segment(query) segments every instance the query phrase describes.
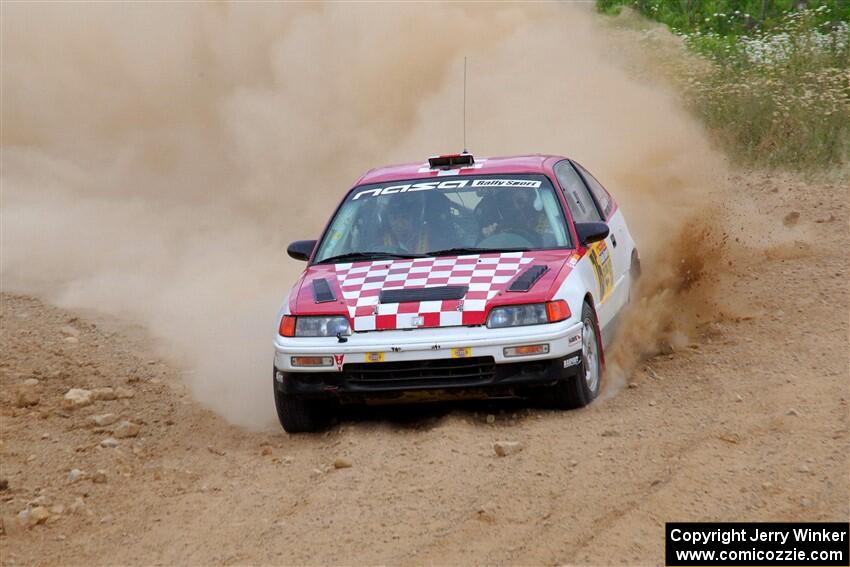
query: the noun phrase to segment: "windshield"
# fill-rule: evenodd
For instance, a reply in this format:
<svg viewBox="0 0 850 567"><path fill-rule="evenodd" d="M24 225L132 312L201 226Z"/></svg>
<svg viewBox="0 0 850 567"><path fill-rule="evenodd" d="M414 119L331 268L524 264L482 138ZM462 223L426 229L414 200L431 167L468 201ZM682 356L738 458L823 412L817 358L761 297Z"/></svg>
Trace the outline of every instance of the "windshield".
<svg viewBox="0 0 850 567"><path fill-rule="evenodd" d="M315 256L315 262L354 261L359 259L427 256L446 254L561 248L570 247L569 236L555 191L545 175L517 175L445 177L433 180L398 181L360 186L351 191L333 219Z"/></svg>

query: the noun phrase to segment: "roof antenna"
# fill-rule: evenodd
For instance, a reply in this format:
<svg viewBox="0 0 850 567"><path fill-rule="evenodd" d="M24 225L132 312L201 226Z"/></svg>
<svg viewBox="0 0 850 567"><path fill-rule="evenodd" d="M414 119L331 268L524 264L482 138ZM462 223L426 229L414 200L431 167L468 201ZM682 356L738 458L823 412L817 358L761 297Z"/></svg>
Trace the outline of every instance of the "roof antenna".
<svg viewBox="0 0 850 567"><path fill-rule="evenodd" d="M465 55L464 60L464 72L463 95L463 153L468 153L466 142L466 98L467 76L467 58Z"/></svg>

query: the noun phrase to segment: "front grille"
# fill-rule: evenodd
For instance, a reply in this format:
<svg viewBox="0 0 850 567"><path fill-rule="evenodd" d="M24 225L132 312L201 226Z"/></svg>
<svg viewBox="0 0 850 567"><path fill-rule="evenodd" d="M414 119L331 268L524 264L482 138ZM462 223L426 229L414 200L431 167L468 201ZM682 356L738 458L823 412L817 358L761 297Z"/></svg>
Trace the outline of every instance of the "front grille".
<svg viewBox="0 0 850 567"><path fill-rule="evenodd" d="M495 377L496 369L493 357L472 357L468 358L424 360L380 363L354 363L344 365L344 373L349 382L362 385L417 385L437 385L442 382L454 385L460 385L466 383L474 384L479 382L491 380Z"/></svg>

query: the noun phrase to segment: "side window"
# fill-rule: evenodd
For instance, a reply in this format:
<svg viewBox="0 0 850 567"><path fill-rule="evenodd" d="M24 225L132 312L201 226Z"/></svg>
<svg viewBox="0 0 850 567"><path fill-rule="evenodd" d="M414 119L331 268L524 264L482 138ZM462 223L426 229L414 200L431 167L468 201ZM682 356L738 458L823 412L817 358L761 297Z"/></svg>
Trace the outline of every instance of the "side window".
<svg viewBox="0 0 850 567"><path fill-rule="evenodd" d="M601 216L583 181L569 161L564 160L555 165L554 171L559 182L563 190L569 207L575 222L583 222L602 221Z"/></svg>
<svg viewBox="0 0 850 567"><path fill-rule="evenodd" d="M587 185L603 212L606 219L609 215L613 207L613 203L609 194L604 188L588 171L578 164L575 164L583 177Z"/></svg>

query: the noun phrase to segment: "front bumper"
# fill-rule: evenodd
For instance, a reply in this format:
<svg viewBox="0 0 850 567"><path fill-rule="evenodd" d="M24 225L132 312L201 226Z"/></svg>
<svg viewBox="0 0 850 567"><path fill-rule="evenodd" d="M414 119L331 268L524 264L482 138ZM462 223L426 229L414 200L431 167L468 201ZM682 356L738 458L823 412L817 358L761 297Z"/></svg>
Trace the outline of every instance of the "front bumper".
<svg viewBox="0 0 850 567"><path fill-rule="evenodd" d="M356 333L343 344L335 338L293 338L277 337L275 341L275 384L280 392L305 397L378 397L412 391L441 390L489 390L488 395L515 395L522 387L550 384L576 374L581 366L581 323L566 322L504 329L489 329L485 327L461 327ZM325 356L334 358L334 366L306 368L291 366L293 356ZM505 357L504 348L537 344L549 344L549 353L517 357Z"/></svg>

